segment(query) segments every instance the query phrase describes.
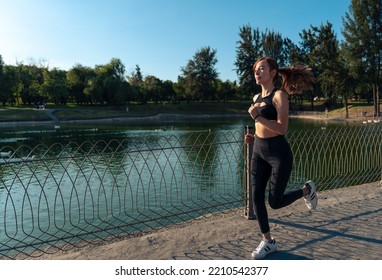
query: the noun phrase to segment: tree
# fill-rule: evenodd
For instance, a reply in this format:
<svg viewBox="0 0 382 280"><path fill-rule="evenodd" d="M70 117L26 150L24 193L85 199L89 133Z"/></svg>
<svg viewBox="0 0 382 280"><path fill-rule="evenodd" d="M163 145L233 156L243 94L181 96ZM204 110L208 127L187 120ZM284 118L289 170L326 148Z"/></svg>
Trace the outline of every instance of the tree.
<svg viewBox="0 0 382 280"><path fill-rule="evenodd" d="M291 53L296 50L294 45L292 43L288 38L284 39L280 33L272 31L266 30L262 35L262 47L264 55L270 57L277 59L279 67L284 67L288 65L291 60Z"/></svg>
<svg viewBox="0 0 382 280"><path fill-rule="evenodd" d="M304 53L308 65L312 67L316 77L317 77L317 82L322 92L324 93L325 97L335 101L338 97L342 97L345 101L345 106L347 106L347 99L348 95L347 84L342 83L345 81L349 82L347 71L345 68L345 64L343 60L341 60L340 54L339 43L333 30L331 23L327 22L324 26L322 23L320 27L311 26L310 30L304 30L300 35L303 40L303 46L305 47L306 53ZM312 97L312 107L313 105L313 95Z"/></svg>
<svg viewBox="0 0 382 280"><path fill-rule="evenodd" d="M143 87L142 89L145 93L149 100L153 101L157 103L163 99L163 92L162 81L154 76L148 75L150 76L146 76L143 82Z"/></svg>
<svg viewBox="0 0 382 280"><path fill-rule="evenodd" d="M51 70L44 69L43 73L44 77L44 81L41 88L41 92L43 97L43 101L52 100L56 104L66 104L68 101L68 92L66 82L66 71L55 68Z"/></svg>
<svg viewBox="0 0 382 280"><path fill-rule="evenodd" d="M84 103L88 104L89 100L85 94L85 89L88 85L88 81L93 77L93 71L89 67L83 66L81 64L77 64L69 70L66 75L66 82L70 95L75 101L78 105Z"/></svg>
<svg viewBox="0 0 382 280"><path fill-rule="evenodd" d="M173 82L169 80L164 80L162 84L163 92L163 100L166 101L175 101L176 97L176 93L174 89L174 84Z"/></svg>
<svg viewBox="0 0 382 280"><path fill-rule="evenodd" d="M139 101L145 103L147 102L147 98L144 94L142 90L141 90L143 86L143 76L140 68L139 65L136 65L135 69L128 78L128 81L131 87L132 93L132 97L130 98L134 101Z"/></svg>
<svg viewBox="0 0 382 280"><path fill-rule="evenodd" d="M239 80L239 86L242 93L243 99L249 99L253 94L259 90L259 88L256 84L254 77L253 70L253 65L258 58L263 55L262 48L262 41L259 29L252 29L252 27L248 25L240 27L239 35L240 39L237 43L236 52L236 59L235 64L236 70Z"/></svg>
<svg viewBox="0 0 382 280"><path fill-rule="evenodd" d="M356 80L363 81L368 85L372 92L374 107L374 116L380 116L380 97L379 86L381 73L382 39L382 7L381 9L382 0L352 0L348 11L343 19L344 28L342 32L345 40L342 46L347 63L350 69L350 72Z"/></svg>
<svg viewBox="0 0 382 280"><path fill-rule="evenodd" d="M218 73L215 67L215 65L218 61L216 57L216 50L209 47L204 47L197 51L194 56L193 59L189 60L186 66L181 68L185 84L186 93L194 100L201 100L203 101L216 99L215 92L216 94L216 82L218 77Z"/></svg>
<svg viewBox="0 0 382 280"><path fill-rule="evenodd" d="M20 93L23 104L31 105L32 103L41 102L43 101L41 95L41 86L44 80L43 73L43 69L35 65L26 65L22 63L18 63L17 66L20 77L21 89L21 93Z"/></svg>
<svg viewBox="0 0 382 280"><path fill-rule="evenodd" d="M103 87L105 92L104 99L108 104L117 105L125 103L126 100L124 83L126 82L125 77L125 67L121 60L116 58L112 58L110 62L104 66L104 71L105 69L106 76L103 82Z"/></svg>
<svg viewBox="0 0 382 280"><path fill-rule="evenodd" d="M0 100L4 107L8 101L11 105L15 102L21 90L19 74L17 68L17 67L9 65L2 67L2 80L1 78L2 84L0 94Z"/></svg>
<svg viewBox="0 0 382 280"><path fill-rule="evenodd" d="M301 53L301 51L299 47L288 38L285 38L283 42L283 55L285 64L287 65L302 64Z"/></svg>
<svg viewBox="0 0 382 280"><path fill-rule="evenodd" d="M126 101L125 90L126 88L124 84L125 82L125 67L121 61L117 58L113 58L108 64L102 65L97 65L95 68L95 77L90 81L89 85L89 89L92 96L96 102L101 104L105 102L110 105L115 105L122 104Z"/></svg>
<svg viewBox="0 0 382 280"><path fill-rule="evenodd" d="M302 40L300 43L300 53L301 63L305 65L309 65L313 72L315 77L320 77L320 68L318 64L320 63L319 58L316 54L316 43L320 44L317 39L318 33L312 25L311 28L307 30L304 29L299 35ZM316 89L319 88L320 82L319 84L319 80L315 87L315 92L310 93L311 110L314 110L314 96L320 96L320 91Z"/></svg>
<svg viewBox="0 0 382 280"><path fill-rule="evenodd" d="M221 81L219 78L217 85L217 97L219 101L222 100L225 102L228 100L233 99L236 97L235 95L237 91L237 87L235 82L232 82L228 80L224 81Z"/></svg>

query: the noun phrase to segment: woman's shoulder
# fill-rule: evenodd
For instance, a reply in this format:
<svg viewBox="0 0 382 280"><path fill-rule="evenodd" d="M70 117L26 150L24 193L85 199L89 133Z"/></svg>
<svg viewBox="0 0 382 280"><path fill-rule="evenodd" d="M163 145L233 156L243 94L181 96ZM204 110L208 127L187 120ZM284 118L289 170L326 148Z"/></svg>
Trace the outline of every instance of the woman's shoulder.
<svg viewBox="0 0 382 280"><path fill-rule="evenodd" d="M275 91L273 98L273 102L276 103L284 103L288 101L288 93L285 91L281 89L279 89Z"/></svg>
<svg viewBox="0 0 382 280"><path fill-rule="evenodd" d="M288 97L288 93L284 90L283 89L279 89L275 91L274 96L274 97L279 98L283 98Z"/></svg>

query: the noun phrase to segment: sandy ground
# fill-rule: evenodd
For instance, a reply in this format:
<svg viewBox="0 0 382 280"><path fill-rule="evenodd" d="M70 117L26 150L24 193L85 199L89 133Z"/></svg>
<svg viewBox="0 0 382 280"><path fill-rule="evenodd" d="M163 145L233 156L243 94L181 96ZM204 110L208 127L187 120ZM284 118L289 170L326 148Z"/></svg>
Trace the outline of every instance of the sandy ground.
<svg viewBox="0 0 382 280"><path fill-rule="evenodd" d="M319 192L319 205L317 211L308 211L302 199L290 206L277 210L271 210L268 206L271 225L271 230L281 246L282 253L274 253L277 259L346 259L361 258L382 259L382 235L381 230L382 182L377 182L368 184L329 191ZM60 252L50 255L44 255L39 259L68 260L159 260L190 259L249 259L251 251L255 249L261 237L256 221L246 219L243 215L243 209L237 209L231 212L215 215L211 215L178 225L166 228L137 237L125 239L108 244L94 245L65 252ZM355 255L352 250L339 251L330 245L331 241L337 243L340 236L344 243L348 238L355 249L354 240L361 248L366 241L375 245L375 251L366 251L367 255ZM371 228L366 237L362 235ZM305 251L311 246L310 252ZM355 222L360 216L361 220Z"/></svg>

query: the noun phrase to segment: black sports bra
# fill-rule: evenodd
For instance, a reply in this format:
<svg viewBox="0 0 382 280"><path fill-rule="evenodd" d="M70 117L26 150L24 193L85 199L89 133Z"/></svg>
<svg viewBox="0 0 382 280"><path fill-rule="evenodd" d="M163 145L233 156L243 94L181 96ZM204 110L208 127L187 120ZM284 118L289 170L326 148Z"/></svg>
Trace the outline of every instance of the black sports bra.
<svg viewBox="0 0 382 280"><path fill-rule="evenodd" d="M254 103L263 103L263 101L266 105L259 107L258 110L259 115L269 120L277 120L277 111L272 102L276 89L274 89L269 95L263 98L261 92L258 96Z"/></svg>

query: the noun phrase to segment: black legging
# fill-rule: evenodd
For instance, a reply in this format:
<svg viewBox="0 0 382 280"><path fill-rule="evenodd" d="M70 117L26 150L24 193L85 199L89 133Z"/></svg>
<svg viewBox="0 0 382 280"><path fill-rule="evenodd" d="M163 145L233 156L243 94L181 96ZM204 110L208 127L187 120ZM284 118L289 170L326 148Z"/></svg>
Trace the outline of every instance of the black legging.
<svg viewBox="0 0 382 280"><path fill-rule="evenodd" d="M292 170L293 156L289 145L284 136L280 135L272 138L260 138L255 135L255 139L251 163L251 180L254 204L254 209L262 234L269 232L269 228L268 215L265 203L265 191L269 180L269 194L268 201L271 208L276 209L286 206L292 203L303 196L303 193L301 189L285 193L288 181Z"/></svg>

